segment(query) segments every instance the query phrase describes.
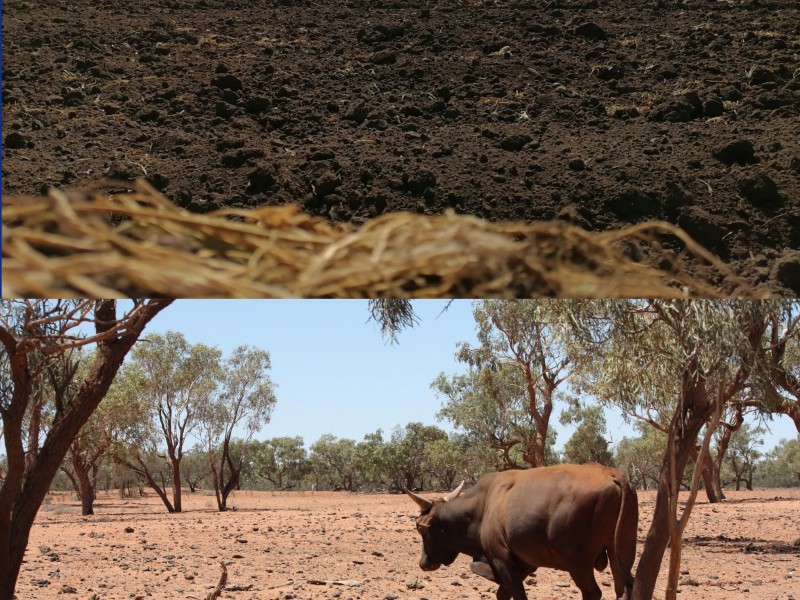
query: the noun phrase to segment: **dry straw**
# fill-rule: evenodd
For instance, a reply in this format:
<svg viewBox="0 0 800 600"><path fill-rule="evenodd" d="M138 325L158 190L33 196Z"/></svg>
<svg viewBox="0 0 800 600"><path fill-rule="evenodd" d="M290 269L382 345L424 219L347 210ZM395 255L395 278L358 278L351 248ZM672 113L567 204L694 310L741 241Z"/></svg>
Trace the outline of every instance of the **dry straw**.
<svg viewBox="0 0 800 600"><path fill-rule="evenodd" d="M404 213L386 214L362 225L338 224L302 213L296 206L264 207L250 210L228 209L200 215L178 208L142 180L126 191L112 194L109 181L83 193L52 190L47 197L4 196L3 201L3 292L5 296L69 297L345 297L709 297L757 295L735 273L674 226L661 222L644 223L627 229L595 233L562 222L494 223L466 215L427 216ZM665 235L681 240L684 258L691 259L693 276L683 260L673 260L670 271L649 267L668 255L657 240ZM629 256L641 252L648 260L639 263ZM726 281L727 293L711 282Z"/></svg>

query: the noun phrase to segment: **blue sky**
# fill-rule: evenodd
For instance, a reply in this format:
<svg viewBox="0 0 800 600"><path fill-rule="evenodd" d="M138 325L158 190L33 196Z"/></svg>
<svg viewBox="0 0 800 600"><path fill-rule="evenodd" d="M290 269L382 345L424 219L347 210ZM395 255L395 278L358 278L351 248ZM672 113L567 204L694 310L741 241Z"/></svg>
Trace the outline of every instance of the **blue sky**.
<svg viewBox="0 0 800 600"><path fill-rule="evenodd" d="M276 385L277 403L271 419L257 437L263 439L280 436L302 436L307 447L325 433L361 441L365 435L381 428L386 438L395 426L417 421L450 429L449 423L435 419L442 404L429 385L441 371L449 375L465 370L454 358L458 342L476 343L471 301L456 301L442 314L446 301L414 301L413 306L420 320L418 326L401 332L398 344L390 345L384 340L376 323L369 322L368 301L322 300L179 300L159 314L148 326L145 332L181 331L190 342L217 345L227 356L237 345L248 344L270 351L272 366L271 376ZM795 425L787 416L771 422L772 432L765 437L764 450L771 449L780 438L796 437ZM614 411L607 411L610 438L615 442L633 432ZM558 424L558 406L550 422L557 432L557 449L568 440L572 430Z"/></svg>

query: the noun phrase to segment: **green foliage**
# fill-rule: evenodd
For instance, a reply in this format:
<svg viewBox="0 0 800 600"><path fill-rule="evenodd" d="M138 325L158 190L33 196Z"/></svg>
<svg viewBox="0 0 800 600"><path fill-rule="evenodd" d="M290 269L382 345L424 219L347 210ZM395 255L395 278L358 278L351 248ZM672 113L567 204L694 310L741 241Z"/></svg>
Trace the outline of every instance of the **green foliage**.
<svg viewBox="0 0 800 600"><path fill-rule="evenodd" d="M413 489L419 487L424 487L424 478L430 471L428 460L429 450L432 444L440 440L447 440L447 434L437 426L430 426L417 422L413 422L403 427L398 426L394 429L388 449L387 472L388 479L395 488L404 488Z"/></svg>
<svg viewBox="0 0 800 600"><path fill-rule="evenodd" d="M382 334L386 340L387 339L393 344L397 342L397 337L403 329L412 327L419 323L410 300L398 299L369 300L370 320L374 320L380 325Z"/></svg>
<svg viewBox="0 0 800 600"><path fill-rule="evenodd" d="M359 475L357 463L355 459L356 451L356 441L347 438L340 439L330 434L325 434L310 447L309 459L312 472L316 480L316 489L323 489L323 486L335 490L356 491L359 484Z"/></svg>
<svg viewBox="0 0 800 600"><path fill-rule="evenodd" d="M272 483L275 489L280 490L298 487L308 469L308 464L302 436L294 437L279 437L266 440L262 442L257 441L251 442L251 449L249 467L254 474Z"/></svg>
<svg viewBox="0 0 800 600"><path fill-rule="evenodd" d="M483 439L494 449L502 452L503 468L517 468L523 465L540 466L548 464L549 422L555 401L560 398L559 386L568 377L570 360L566 358L560 304L544 301L487 301L476 302L473 310L479 343L476 347L462 343L456 357L468 367L466 375L457 375L448 380L442 373L431 385L446 401L438 417L450 420L457 428Z"/></svg>
<svg viewBox="0 0 800 600"><path fill-rule="evenodd" d="M614 464L625 472L632 484L641 489L648 489L657 487L666 445L666 434L642 422L637 422L635 426L639 433L639 437L633 438L624 437L616 446Z"/></svg>
<svg viewBox="0 0 800 600"><path fill-rule="evenodd" d="M754 485L769 487L800 487L800 434L797 438L789 440L783 439L771 450L759 464L754 475Z"/></svg>
<svg viewBox="0 0 800 600"><path fill-rule="evenodd" d="M577 426L576 430L564 446L563 457L565 462L582 464L589 462L596 462L606 465L611 465L613 460L606 437L606 423L602 408L598 404L582 406L575 400L561 414L560 421L562 425L572 424Z"/></svg>

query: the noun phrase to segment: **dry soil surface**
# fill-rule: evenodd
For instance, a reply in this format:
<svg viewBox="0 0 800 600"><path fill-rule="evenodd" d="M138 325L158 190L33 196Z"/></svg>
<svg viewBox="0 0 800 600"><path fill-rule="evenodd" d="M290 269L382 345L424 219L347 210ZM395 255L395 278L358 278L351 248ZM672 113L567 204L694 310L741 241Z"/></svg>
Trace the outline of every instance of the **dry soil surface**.
<svg viewBox="0 0 800 600"><path fill-rule="evenodd" d="M413 523L418 508L403 495L356 494L329 492L236 492L231 503L236 509L221 514L214 509L214 497L203 491L184 495L185 513L169 515L156 496L122 500L114 494L101 494L95 516L81 517L79 504L69 495L50 496L34 526L16 594L19 599L77 598L86 599L205 598L218 581L223 560L228 570L228 588L221 597L239 600L275 599L410 600L494 599L495 585L469 572L469 557L462 556L452 565L427 574L418 569L420 542ZM720 600L730 598L798 600L800 590L800 489L730 492L727 502L710 506L703 497L694 509L685 535L680 598ZM526 586L530 599L576 599L580 594L566 573L542 568ZM640 492L639 552L651 520L654 503L654 492ZM597 575L606 599L614 596L609 570ZM663 597L666 558L654 597Z"/></svg>
<svg viewBox="0 0 800 600"><path fill-rule="evenodd" d="M122 5L114 0L6 0L2 7L2 192L33 194L108 177L124 180L145 177L179 205L198 212L226 206L298 203L311 213L357 223L392 210L437 214L448 208L494 220L563 219L598 231L651 219L664 219L679 225L764 291L800 296L800 4L795 0L238 0L141 0Z"/></svg>

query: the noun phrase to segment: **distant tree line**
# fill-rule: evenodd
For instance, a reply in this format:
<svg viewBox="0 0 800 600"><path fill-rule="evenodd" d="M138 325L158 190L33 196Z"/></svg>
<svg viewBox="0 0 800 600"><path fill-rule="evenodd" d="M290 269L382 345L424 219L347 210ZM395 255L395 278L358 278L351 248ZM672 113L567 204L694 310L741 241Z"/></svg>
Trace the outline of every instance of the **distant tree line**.
<svg viewBox="0 0 800 600"><path fill-rule="evenodd" d="M403 488L428 491L451 490L462 481L473 483L485 473L506 468L504 452L489 448L485 442L469 434L448 432L437 426L410 423L405 426L398 426L386 437L381 429L359 441L326 434L307 447L300 436L245 441L234 437L230 445L232 459L242 466L239 479L233 489L286 491L310 489L357 492L398 492ZM666 440L662 433L640 424L636 428L639 436L622 438L612 449L602 411L596 405L562 411L560 420L578 425L560 453L553 448L554 434L547 448L548 464L597 462L621 468L637 488L643 490L656 489ZM782 441L766 454L758 449L763 443L764 429L744 423L731 439L720 469L724 489L752 489L756 487L800 487L800 438ZM94 463L90 476L92 498L98 490L118 490L123 497L144 494L151 486L142 471L145 467L154 472L162 463L159 488L172 488L173 480L163 460L156 452L144 460L146 466L131 470L109 456ZM182 486L191 493L201 490L215 490L209 454L199 443L183 452L180 466ZM52 486L54 490L74 490L79 499L83 494L70 456ZM690 479L683 477L682 489L689 489ZM719 447L714 445L711 453L716 457Z"/></svg>

